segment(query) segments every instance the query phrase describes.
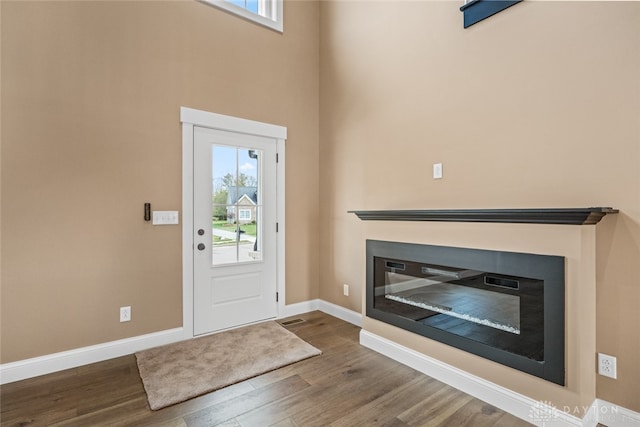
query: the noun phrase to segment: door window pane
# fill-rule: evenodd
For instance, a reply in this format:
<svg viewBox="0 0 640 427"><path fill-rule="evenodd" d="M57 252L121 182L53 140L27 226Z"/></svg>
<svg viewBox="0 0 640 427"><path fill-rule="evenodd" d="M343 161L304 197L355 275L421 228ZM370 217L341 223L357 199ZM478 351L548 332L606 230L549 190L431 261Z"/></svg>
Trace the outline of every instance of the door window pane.
<svg viewBox="0 0 640 427"><path fill-rule="evenodd" d="M260 241L261 198L260 193L260 165L262 157L262 151L249 149L214 145L212 152L212 177L213 183L212 208L212 261L213 265L220 265L247 262L261 261L262 257Z"/></svg>

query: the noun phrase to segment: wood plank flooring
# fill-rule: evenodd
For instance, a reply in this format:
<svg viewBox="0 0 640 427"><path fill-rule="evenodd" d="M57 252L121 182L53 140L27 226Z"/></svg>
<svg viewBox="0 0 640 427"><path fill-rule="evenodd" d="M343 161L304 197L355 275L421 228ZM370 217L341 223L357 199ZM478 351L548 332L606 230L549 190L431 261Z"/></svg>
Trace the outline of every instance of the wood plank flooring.
<svg viewBox="0 0 640 427"><path fill-rule="evenodd" d="M286 327L322 351L321 355L158 411L150 411L133 355L127 356L5 385L0 388L1 426L153 426L176 427L217 426L230 427L263 426L284 427L320 426L506 426L513 427L531 425L494 407L359 345L358 340L359 328L320 312L313 312L296 317L306 321Z"/></svg>

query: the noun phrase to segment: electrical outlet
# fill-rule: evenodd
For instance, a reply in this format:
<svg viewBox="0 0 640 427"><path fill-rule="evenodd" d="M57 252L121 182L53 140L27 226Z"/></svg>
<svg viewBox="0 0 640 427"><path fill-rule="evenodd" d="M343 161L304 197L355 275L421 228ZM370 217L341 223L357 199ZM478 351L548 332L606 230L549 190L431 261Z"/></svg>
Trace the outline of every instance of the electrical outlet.
<svg viewBox="0 0 640 427"><path fill-rule="evenodd" d="M125 307L120 307L120 322L126 322L131 321L131 308L132 307L129 306Z"/></svg>
<svg viewBox="0 0 640 427"><path fill-rule="evenodd" d="M598 373L603 376L609 377L615 379L617 378L617 361L616 357L600 353L598 353Z"/></svg>
<svg viewBox="0 0 640 427"><path fill-rule="evenodd" d="M343 292L344 296L349 296L349 285L347 284L343 284Z"/></svg>

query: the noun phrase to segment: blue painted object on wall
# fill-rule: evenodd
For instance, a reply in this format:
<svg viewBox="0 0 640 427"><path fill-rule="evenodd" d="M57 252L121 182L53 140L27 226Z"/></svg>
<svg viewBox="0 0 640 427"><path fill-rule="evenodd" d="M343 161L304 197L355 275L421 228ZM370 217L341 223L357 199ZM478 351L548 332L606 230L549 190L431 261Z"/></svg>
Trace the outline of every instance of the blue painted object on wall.
<svg viewBox="0 0 640 427"><path fill-rule="evenodd" d="M473 0L460 7L460 9L463 13L464 21L464 28L466 28L513 5L522 1L523 0Z"/></svg>

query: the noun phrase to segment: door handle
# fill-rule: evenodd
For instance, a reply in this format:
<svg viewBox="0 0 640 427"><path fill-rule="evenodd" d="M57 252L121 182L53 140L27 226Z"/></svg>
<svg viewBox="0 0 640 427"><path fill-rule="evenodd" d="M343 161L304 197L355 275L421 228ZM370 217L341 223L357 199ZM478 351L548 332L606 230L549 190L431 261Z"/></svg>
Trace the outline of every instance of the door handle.
<svg viewBox="0 0 640 427"><path fill-rule="evenodd" d="M200 242L197 246L197 249L201 251L203 251L205 248L205 244L201 243Z"/></svg>

